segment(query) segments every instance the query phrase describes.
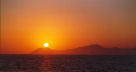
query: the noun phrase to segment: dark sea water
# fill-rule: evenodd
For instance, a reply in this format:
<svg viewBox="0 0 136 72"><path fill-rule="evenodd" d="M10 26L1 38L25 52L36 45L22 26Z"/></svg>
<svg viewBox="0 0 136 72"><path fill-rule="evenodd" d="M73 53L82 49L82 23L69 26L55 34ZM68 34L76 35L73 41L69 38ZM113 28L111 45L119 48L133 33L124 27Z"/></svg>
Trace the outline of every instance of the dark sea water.
<svg viewBox="0 0 136 72"><path fill-rule="evenodd" d="M49 55L45 56L39 55L0 55L0 72L136 72L136 55L89 55L91 56L87 55Z"/></svg>

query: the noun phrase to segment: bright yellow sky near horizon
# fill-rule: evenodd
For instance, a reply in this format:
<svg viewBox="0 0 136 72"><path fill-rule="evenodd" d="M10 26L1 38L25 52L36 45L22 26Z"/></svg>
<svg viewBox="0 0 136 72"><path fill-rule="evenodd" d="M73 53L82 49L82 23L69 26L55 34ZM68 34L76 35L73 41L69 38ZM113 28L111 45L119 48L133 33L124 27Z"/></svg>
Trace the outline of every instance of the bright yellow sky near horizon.
<svg viewBox="0 0 136 72"><path fill-rule="evenodd" d="M68 49L82 46L92 44L99 44L105 47L112 47L116 46L124 48L131 47L136 47L136 15L136 8L135 1L129 0L2 0L2 6L1 10L2 14L1 35L2 44L1 49L1 53L28 53L38 48L43 47L43 44L47 42L48 43L50 44L49 48L56 49Z"/></svg>

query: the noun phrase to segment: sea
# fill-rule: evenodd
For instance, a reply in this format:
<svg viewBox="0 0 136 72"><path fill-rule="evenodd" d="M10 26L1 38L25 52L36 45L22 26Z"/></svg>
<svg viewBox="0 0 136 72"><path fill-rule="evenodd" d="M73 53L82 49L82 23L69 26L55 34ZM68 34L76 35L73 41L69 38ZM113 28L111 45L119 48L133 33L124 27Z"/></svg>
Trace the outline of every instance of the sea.
<svg viewBox="0 0 136 72"><path fill-rule="evenodd" d="M0 55L0 72L136 72L136 55Z"/></svg>

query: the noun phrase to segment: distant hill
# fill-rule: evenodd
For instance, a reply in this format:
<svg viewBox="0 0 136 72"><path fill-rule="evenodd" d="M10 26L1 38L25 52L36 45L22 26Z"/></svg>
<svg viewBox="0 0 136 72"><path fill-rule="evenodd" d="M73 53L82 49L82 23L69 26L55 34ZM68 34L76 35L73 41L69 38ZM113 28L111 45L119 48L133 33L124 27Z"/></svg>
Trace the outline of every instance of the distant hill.
<svg viewBox="0 0 136 72"><path fill-rule="evenodd" d="M31 53L33 54L53 54L54 50L52 50L49 48L40 48L36 49L36 50Z"/></svg>
<svg viewBox="0 0 136 72"><path fill-rule="evenodd" d="M77 48L70 49L66 50L58 51L60 50L52 50L48 48L40 48L34 51L33 54L60 54L75 55L136 55L136 49L134 48L129 48L125 49L121 48L123 49L117 47L113 48L104 48L103 46L95 44L96 45L90 45Z"/></svg>

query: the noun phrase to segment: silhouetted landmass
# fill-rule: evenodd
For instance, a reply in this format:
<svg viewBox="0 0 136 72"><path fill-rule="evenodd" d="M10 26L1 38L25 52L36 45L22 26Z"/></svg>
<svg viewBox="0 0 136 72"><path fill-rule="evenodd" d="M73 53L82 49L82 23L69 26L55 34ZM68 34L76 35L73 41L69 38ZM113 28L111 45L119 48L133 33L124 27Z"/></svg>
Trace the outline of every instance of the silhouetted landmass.
<svg viewBox="0 0 136 72"><path fill-rule="evenodd" d="M66 50L58 51L60 50L52 50L48 48L40 48L34 51L33 54L62 54L66 55L64 54L69 55L136 55L136 48L120 48L116 47L112 48L104 48L103 46L95 44L96 45L90 45L77 48L70 49Z"/></svg>
<svg viewBox="0 0 136 72"><path fill-rule="evenodd" d="M52 49L48 48L39 48L35 50L32 54L53 54L54 51Z"/></svg>

